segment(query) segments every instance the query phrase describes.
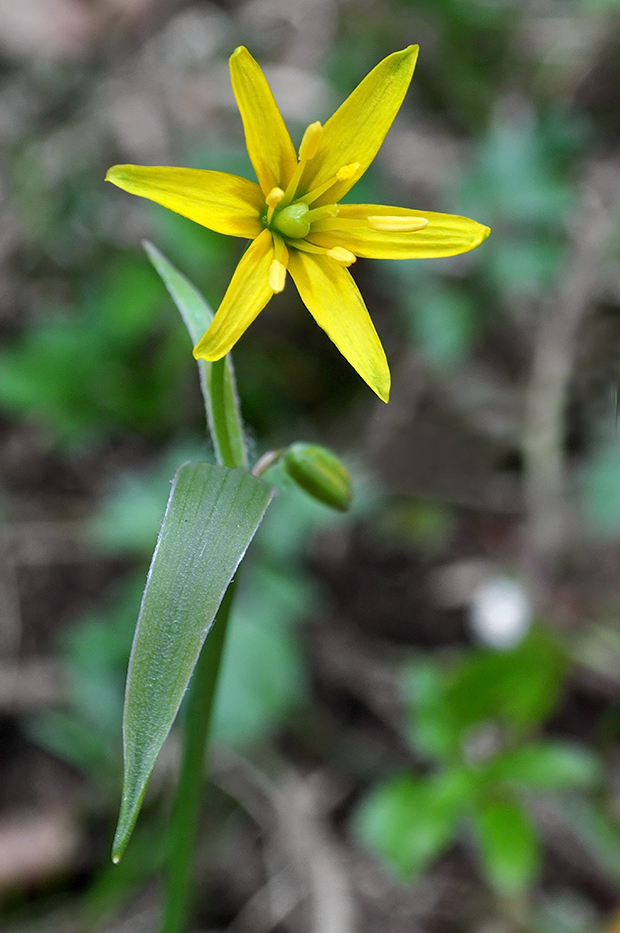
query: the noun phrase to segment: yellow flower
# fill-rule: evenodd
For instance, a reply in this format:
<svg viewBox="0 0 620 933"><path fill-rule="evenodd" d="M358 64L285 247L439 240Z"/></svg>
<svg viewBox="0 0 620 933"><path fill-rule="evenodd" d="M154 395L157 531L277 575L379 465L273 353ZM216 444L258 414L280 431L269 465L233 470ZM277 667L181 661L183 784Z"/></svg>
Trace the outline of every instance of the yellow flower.
<svg viewBox="0 0 620 933"><path fill-rule="evenodd" d="M152 200L215 231L252 240L239 263L212 324L194 349L194 357L214 361L226 355L275 293L282 291L289 271L306 306L340 351L382 400L389 400L390 374L385 354L364 302L348 268L359 257L391 259L443 257L465 252L479 245L489 234L489 228L463 217L390 206L338 203L358 180L374 158L404 98L414 70L419 47L410 46L385 58L371 71L323 127L318 121L307 127L297 154L261 68L243 46L235 50L230 60L232 84L243 122L248 152L259 184L234 175L186 168L116 165L109 170L105 178L126 191Z"/></svg>

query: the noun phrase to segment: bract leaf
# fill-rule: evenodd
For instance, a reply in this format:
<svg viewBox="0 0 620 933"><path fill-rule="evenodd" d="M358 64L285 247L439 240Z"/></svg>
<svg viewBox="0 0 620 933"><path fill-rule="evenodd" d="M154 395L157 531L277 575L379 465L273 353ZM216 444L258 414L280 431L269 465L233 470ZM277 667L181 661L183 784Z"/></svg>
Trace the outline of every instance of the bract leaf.
<svg viewBox="0 0 620 933"><path fill-rule="evenodd" d="M148 576L135 634L128 672L123 723L125 770L120 815L113 847L113 859L118 860L123 853L136 820L156 758L176 716L197 660L224 594L262 519L273 492L268 485L245 471L202 463L186 463L177 471Z"/></svg>
<svg viewBox="0 0 620 933"><path fill-rule="evenodd" d="M201 359L198 363L202 393L204 398L207 421L218 462L224 465L247 466L247 458L243 435L240 428L241 418L232 358L229 354L225 359L224 382L221 393L210 391L214 373L214 364ZM151 243L145 240L143 246L151 262L163 281L182 317L194 345L198 343L210 325L214 315L207 301L194 285ZM223 398L228 436L223 440L213 429L213 409L214 399Z"/></svg>

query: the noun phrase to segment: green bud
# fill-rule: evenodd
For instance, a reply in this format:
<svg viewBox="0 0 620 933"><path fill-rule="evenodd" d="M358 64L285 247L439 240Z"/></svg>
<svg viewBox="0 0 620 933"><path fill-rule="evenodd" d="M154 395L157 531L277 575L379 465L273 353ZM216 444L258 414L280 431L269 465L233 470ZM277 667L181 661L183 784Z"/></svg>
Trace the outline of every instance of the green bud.
<svg viewBox="0 0 620 933"><path fill-rule="evenodd" d="M346 511L350 506L353 494L350 476L346 468L332 452L321 446L298 442L292 445L286 450L282 461L286 472L304 491L317 500L335 509Z"/></svg>

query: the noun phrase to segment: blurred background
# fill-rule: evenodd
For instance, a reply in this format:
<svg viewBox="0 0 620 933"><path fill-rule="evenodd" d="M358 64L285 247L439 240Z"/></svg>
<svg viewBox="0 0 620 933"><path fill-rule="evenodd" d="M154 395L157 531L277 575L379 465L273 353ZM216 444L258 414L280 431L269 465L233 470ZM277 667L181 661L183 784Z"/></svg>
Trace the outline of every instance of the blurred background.
<svg viewBox="0 0 620 933"><path fill-rule="evenodd" d="M315 325L290 284L243 336L234 355L253 457L296 440L321 441L344 457L356 481L352 513L338 518L271 473L280 490L246 562L222 677L191 928L202 933L512 933L616 933L620 928L620 443L617 400L620 377L620 1L611 0L0 0L0 929L9 933L138 933L157 929L167 816L179 753L175 735L166 744L126 859L112 868L108 854L120 795L122 686L142 587L173 472L188 457L210 459L196 369L187 333L139 244L147 236L217 304L244 246L102 183L106 168L117 162L183 165L252 174L228 77L227 57L245 43L264 68L296 143L309 122L326 118L380 58L412 42L422 47L410 93L374 165L349 197L461 214L492 226L493 235L479 250L451 260L357 263L354 272L388 352L395 383L389 407L377 401Z"/></svg>

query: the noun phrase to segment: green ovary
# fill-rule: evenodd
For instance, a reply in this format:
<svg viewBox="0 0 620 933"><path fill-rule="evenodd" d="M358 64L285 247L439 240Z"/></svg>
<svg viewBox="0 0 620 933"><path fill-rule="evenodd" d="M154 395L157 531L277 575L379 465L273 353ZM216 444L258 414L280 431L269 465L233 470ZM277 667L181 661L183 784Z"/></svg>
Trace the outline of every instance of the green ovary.
<svg viewBox="0 0 620 933"><path fill-rule="evenodd" d="M288 205L280 210L276 210L269 226L286 237L295 239L304 238L310 232L310 220L308 216L310 212L307 204L299 202Z"/></svg>

